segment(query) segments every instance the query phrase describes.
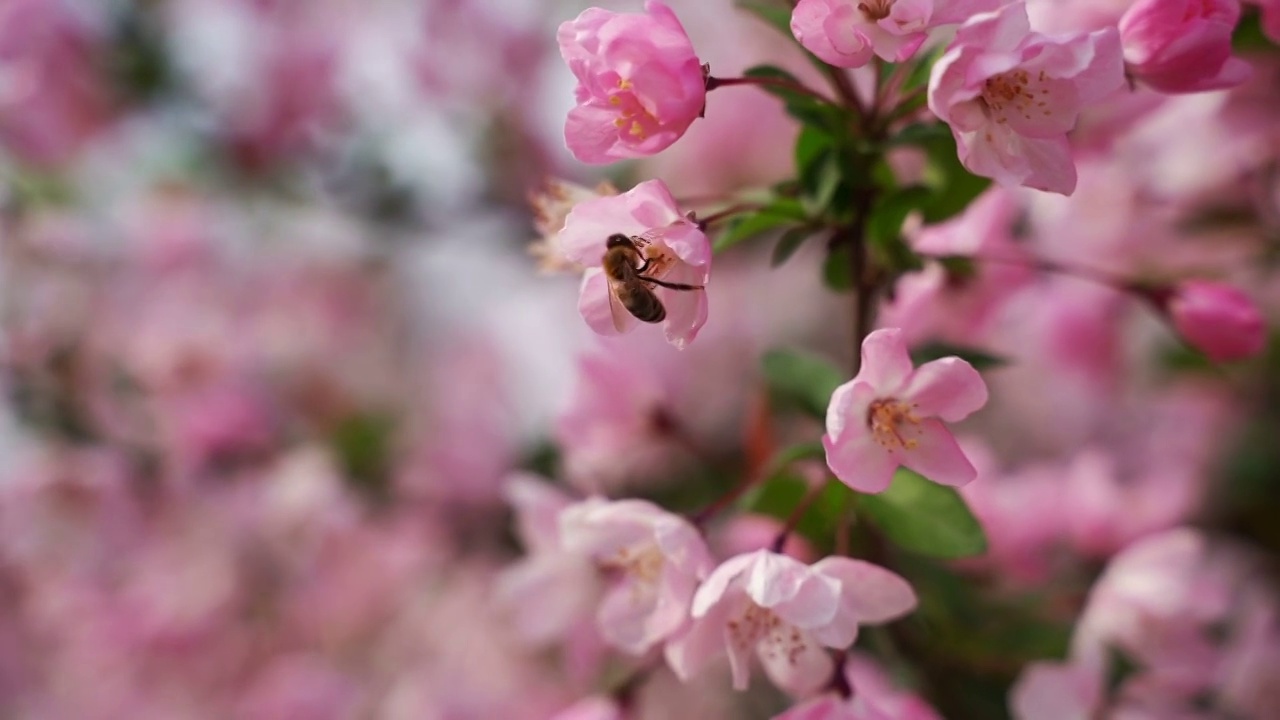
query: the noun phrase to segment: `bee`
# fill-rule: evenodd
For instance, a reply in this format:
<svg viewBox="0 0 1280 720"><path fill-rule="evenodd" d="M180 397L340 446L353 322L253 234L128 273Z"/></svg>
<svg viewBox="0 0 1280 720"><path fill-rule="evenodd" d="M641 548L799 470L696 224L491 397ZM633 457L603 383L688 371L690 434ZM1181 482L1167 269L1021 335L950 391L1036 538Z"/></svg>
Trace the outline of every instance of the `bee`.
<svg viewBox="0 0 1280 720"><path fill-rule="evenodd" d="M606 251L602 258L602 265L609 284L609 298L611 314L615 328L621 332L626 328L626 312L645 323L659 323L666 317L666 309L653 289L660 287L678 291L702 290L703 286L664 281L646 274L661 269L662 264L670 261L664 258L649 258L640 250L651 241L644 236L630 237L617 232L606 239Z"/></svg>

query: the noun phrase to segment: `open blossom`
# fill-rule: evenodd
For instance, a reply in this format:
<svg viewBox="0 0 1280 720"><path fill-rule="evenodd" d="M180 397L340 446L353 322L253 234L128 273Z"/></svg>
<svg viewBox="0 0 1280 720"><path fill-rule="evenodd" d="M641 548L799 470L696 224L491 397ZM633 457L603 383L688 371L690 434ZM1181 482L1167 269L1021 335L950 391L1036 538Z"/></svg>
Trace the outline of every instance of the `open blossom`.
<svg viewBox="0 0 1280 720"><path fill-rule="evenodd" d="M1238 0L1139 0L1121 18L1119 28L1127 70L1134 77L1155 90L1166 93L1191 93L1233 87L1246 81L1252 73L1248 63L1232 56L1231 37L1242 11Z"/></svg>
<svg viewBox="0 0 1280 720"><path fill-rule="evenodd" d="M586 267L579 300L580 313L594 331L605 336L633 330L640 321L628 312L619 309L620 303L602 266L608 238L617 233L631 238L645 259L644 277L685 285L705 286L709 278L712 255L710 241L694 222L681 213L668 188L661 180L651 180L639 184L626 193L593 199L578 204L569 213L555 241L558 250L567 260ZM694 339L706 320L708 308L705 290L677 290L655 285L650 287L666 310L662 323L667 341L682 348Z"/></svg>
<svg viewBox="0 0 1280 720"><path fill-rule="evenodd" d="M831 678L834 667L826 648L847 648L856 638L859 624L888 622L913 610L917 600L909 584L895 573L870 563L843 557L829 557L811 566L766 549L728 559L711 574L694 595L691 626L667 644L667 661L679 678L687 680L713 659L728 653L735 690L748 687L752 654L757 656L771 680L786 691L801 695L815 691Z"/></svg>
<svg viewBox="0 0 1280 720"><path fill-rule="evenodd" d="M1177 331L1187 342L1218 362L1244 359L1257 354L1263 349L1266 341L1265 323L1256 305L1240 290L1228 285L1206 281L1188 281L1179 285L1167 302L1167 310Z"/></svg>
<svg viewBox="0 0 1280 720"><path fill-rule="evenodd" d="M704 111L706 90L703 68L682 25L671 10L659 0L647 0L644 13L617 13L599 8L589 8L572 21L561 24L557 36L562 55L577 79L576 106L568 115L565 130L566 145L579 161L596 164L652 155L673 144Z"/></svg>
<svg viewBox="0 0 1280 720"><path fill-rule="evenodd" d="M998 11L977 16L957 30L954 42L933 68L929 86L929 108L952 127L961 161L970 171L1008 185L1020 185L1069 195L1076 187L1076 171L1067 135L1074 127L1081 109L1119 89L1124 83L1119 37L1114 27L1061 40L1031 32L1024 3L1013 3Z"/></svg>
<svg viewBox="0 0 1280 720"><path fill-rule="evenodd" d="M960 23L974 14L996 10L1008 0L800 0L792 13L791 30L802 45L826 62L839 67L854 68L866 65L874 55L890 62L901 62L910 58L925 41L929 30L944 25Z"/></svg>
<svg viewBox="0 0 1280 720"><path fill-rule="evenodd" d="M598 629L606 641L628 653L639 655L679 630L685 624L696 586L711 570L714 563L700 533L686 520L644 500L610 501L594 498L567 508L560 517L560 535L566 551L587 556L613 580L597 612Z"/></svg>
<svg viewBox="0 0 1280 720"><path fill-rule="evenodd" d="M828 465L839 479L857 491L875 493L887 489L898 466L905 466L938 483L956 486L966 484L976 476L976 471L942 421L957 422L981 408L987 402L987 389L979 373L967 362L956 357L941 358L914 368L902 337L901 329L881 329L870 334L863 343L861 368L857 376L834 391L828 410L824 440Z"/></svg>

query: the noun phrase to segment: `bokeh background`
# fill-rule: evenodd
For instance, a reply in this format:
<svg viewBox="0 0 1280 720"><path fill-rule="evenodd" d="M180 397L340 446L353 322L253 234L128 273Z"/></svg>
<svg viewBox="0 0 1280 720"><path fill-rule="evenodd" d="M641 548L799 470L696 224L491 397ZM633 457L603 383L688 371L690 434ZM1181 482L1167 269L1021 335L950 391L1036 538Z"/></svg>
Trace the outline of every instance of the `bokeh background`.
<svg viewBox="0 0 1280 720"><path fill-rule="evenodd" d="M0 0L0 649L0 718L545 718L613 678L625 664L587 640L543 646L516 633L494 583L520 555L503 482L517 468L541 472L578 491L653 495L678 508L698 508L732 485L758 448L767 403L756 360L768 347L798 346L839 358L848 352L847 300L821 286L819 247L770 270L767 247L748 244L717 259L710 320L696 344L682 354L643 334L608 343L592 336L576 313L577 279L541 273L527 248L537 235L527 197L550 174L590 185L660 176L694 209L787 178L795 129L774 99L747 87L718 90L688 135L655 159L602 169L574 164L560 140L574 81L558 57L554 29L587 3L534 0ZM1037 609L1038 626L1006 628L1008 645L983 649L962 633L945 650L994 718L1020 661L1059 654L1089 584L1109 556L1145 534L1190 521L1246 543L1275 571L1280 477L1280 353L1222 369L1183 349L1148 308L1110 289L1075 278L1018 274L994 278L997 293L974 300L985 321L967 326L935 277L908 282L884 314L922 338L960 336L1012 361L990 372L993 406L965 428L984 474L967 495L988 529L991 556L948 571L982 597L1023 598L1029 586L1060 598ZM1079 133L1081 190L1071 199L1011 191L988 201L989 222L1042 255L1142 275L1208 274L1245 286L1272 314L1280 303L1280 145L1278 57L1252 23L1240 42L1259 69L1252 84L1231 92L1165 100L1142 94L1094 112ZM717 76L768 60L805 72L793 46L723 0L671 3ZM687 688L661 673L647 688L651 717L762 717L784 705L765 689L735 698L715 676ZM1032 3L1041 23L1069 31L1112 23L1128 2ZM769 519L742 515L715 528L723 552L769 542ZM814 429L783 423L778 436Z"/></svg>

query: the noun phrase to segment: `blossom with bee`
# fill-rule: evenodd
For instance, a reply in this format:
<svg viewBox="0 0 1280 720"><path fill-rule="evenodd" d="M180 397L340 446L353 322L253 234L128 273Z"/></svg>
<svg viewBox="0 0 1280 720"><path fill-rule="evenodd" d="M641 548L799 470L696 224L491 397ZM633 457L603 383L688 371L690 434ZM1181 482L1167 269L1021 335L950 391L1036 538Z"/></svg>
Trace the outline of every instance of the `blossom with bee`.
<svg viewBox="0 0 1280 720"><path fill-rule="evenodd" d="M900 329L894 328L873 331L863 343L861 368L857 376L834 391L826 418L827 432L823 440L829 467L840 480L859 492L878 493L889 487L896 469L903 465L940 484L961 486L976 478L976 471L942 421L958 422L982 407L987 401L987 387L978 372L967 362L957 357L940 358L914 369Z"/></svg>
<svg viewBox="0 0 1280 720"><path fill-rule="evenodd" d="M681 213L667 186L661 180L649 180L620 195L598 197L578 204L571 210L553 244L567 261L585 267L578 308L590 327L602 336L631 332L643 316L620 300L619 295L624 289L653 296L651 301L659 303L661 314L654 322L661 322L666 339L680 349L692 342L707 319L708 305L704 287L709 281L712 253L710 241L696 223ZM612 237L621 235L628 240L635 265L624 283L606 273L603 265Z"/></svg>
<svg viewBox="0 0 1280 720"><path fill-rule="evenodd" d="M557 36L562 56L579 82L575 92L577 104L569 113L565 128L566 147L582 162L600 164L655 154L673 144L704 111L706 90L703 67L681 23L668 6L658 0L648 0L644 13L617 13L599 8L588 8L574 20L561 24Z"/></svg>

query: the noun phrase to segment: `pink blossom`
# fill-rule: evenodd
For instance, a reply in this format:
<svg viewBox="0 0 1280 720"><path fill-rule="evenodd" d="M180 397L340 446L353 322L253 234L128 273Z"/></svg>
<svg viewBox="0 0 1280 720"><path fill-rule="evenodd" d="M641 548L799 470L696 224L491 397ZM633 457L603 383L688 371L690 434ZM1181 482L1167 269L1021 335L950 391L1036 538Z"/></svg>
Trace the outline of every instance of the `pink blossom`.
<svg viewBox="0 0 1280 720"><path fill-rule="evenodd" d="M597 613L598 629L606 641L628 653L639 655L679 630L685 623L696 586L711 570L714 564L700 533L686 520L644 500L607 501L597 497L567 508L560 517L561 540L567 552L584 554L612 579Z"/></svg>
<svg viewBox="0 0 1280 720"><path fill-rule="evenodd" d="M1260 312L1250 298L1237 288L1215 282L1192 280L1180 284L1167 301L1167 310L1176 329L1187 342L1218 362L1238 360L1254 356L1263 349L1266 339L1266 327Z"/></svg>
<svg viewBox="0 0 1280 720"><path fill-rule="evenodd" d="M623 307L602 267L608 237L617 234L629 237L643 254L647 267L643 276L672 283L705 287L710 275L711 247L709 240L696 224L680 212L669 190L660 180L650 180L639 184L629 191L615 196L605 196L579 203L570 211L556 240L558 251L568 260L587 268L583 278L579 303L580 313L595 332L605 335L631 332L639 321ZM663 328L668 341L681 349L693 340L707 319L708 308L705 290L676 290L649 284L665 309Z"/></svg>
<svg viewBox="0 0 1280 720"><path fill-rule="evenodd" d="M1098 705L1102 699L1102 679L1100 675L1085 667L1070 664L1041 662L1028 666L1019 677L1010 692L1010 711L1014 720L1089 720L1097 716Z"/></svg>
<svg viewBox="0 0 1280 720"><path fill-rule="evenodd" d="M829 405L824 440L828 464L839 479L857 491L875 493L888 488L897 467L903 464L937 483L961 486L975 478L976 471L942 421L958 422L982 407L988 398L985 383L972 365L956 357L940 358L914 369L899 328L876 330L863 342L860 374L835 390Z"/></svg>
<svg viewBox="0 0 1280 720"><path fill-rule="evenodd" d="M918 696L895 687L889 676L871 658L852 651L848 656L842 671L853 696L844 699L831 694L824 695L801 704L778 716L773 720L941 720L940 716Z"/></svg>
<svg viewBox="0 0 1280 720"><path fill-rule="evenodd" d="M1067 133L1073 129L1081 109L1119 89L1124 83L1119 36L1113 27L1059 41L1031 31L1024 3L1013 3L996 12L978 15L961 27L946 54L934 65L929 86L929 108L952 127L961 160L970 171L1008 185L1020 185L1069 195L1076 187L1076 172Z"/></svg>
<svg viewBox="0 0 1280 720"><path fill-rule="evenodd" d="M1252 73L1249 64L1231 55L1232 33L1240 16L1239 0L1139 0L1120 18L1119 29L1128 73L1155 90L1166 93L1189 93L1233 87L1246 81Z"/></svg>
<svg viewBox="0 0 1280 720"><path fill-rule="evenodd" d="M748 687L751 655L756 654L771 680L786 691L802 695L816 690L832 677L832 660L824 648L846 648L856 639L859 623L880 624L897 618L914 609L917 600L909 584L895 573L875 565L843 557L829 557L811 566L765 549L731 558L714 570L694 596L692 610L693 621L686 631L669 642L665 651L668 662L678 677L688 680L714 658L728 653L735 690Z"/></svg>
<svg viewBox="0 0 1280 720"><path fill-rule="evenodd" d="M565 128L566 145L579 161L596 164L652 155L673 144L702 113L705 105L705 80L701 64L682 25L668 6L658 0L647 0L644 14L617 13L599 8L589 8L572 21L561 24L557 36L562 56L579 82L575 92L577 105L569 114Z"/></svg>
<svg viewBox="0 0 1280 720"><path fill-rule="evenodd" d="M839 67L854 68L866 65L874 55L890 62L902 62L913 56L925 40L930 29L945 25L959 23L975 14L997 10L1006 0L800 0L792 13L791 30L802 45L826 62Z"/></svg>
<svg viewBox="0 0 1280 720"><path fill-rule="evenodd" d="M601 696L591 696L580 701L554 715L550 720L623 720L624 716L622 709L614 699Z"/></svg>

